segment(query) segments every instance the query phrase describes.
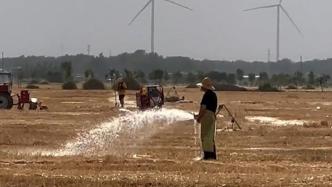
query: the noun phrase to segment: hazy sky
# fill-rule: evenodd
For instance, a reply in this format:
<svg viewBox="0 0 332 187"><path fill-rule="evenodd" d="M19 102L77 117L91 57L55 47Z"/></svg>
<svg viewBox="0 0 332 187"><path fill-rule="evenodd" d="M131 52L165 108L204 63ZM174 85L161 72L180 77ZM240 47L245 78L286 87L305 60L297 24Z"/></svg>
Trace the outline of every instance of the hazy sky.
<svg viewBox="0 0 332 187"><path fill-rule="evenodd" d="M126 51L132 52L138 49L145 49L150 52L150 7L146 10L132 26L128 26L128 22L148 0L1 0L0 13L0 50L5 51L6 56L33 55L59 56L65 53L70 54L87 53L87 44L91 44L91 53L96 55L102 52L107 56L112 52L112 56ZM169 56L181 55L201 59L209 59L232 60L240 59L249 60L267 60L267 50L271 49L273 59L275 59L276 33L276 9L266 9L253 12L242 12L243 9L276 3L278 0L176 0L178 2L189 6L195 10L191 12L168 3L162 0L156 0L156 52L162 55ZM332 0L284 0L284 6L302 30L304 35L300 36L288 20L284 14L281 18L281 57L296 60L302 55L304 59L323 58L332 57Z"/></svg>

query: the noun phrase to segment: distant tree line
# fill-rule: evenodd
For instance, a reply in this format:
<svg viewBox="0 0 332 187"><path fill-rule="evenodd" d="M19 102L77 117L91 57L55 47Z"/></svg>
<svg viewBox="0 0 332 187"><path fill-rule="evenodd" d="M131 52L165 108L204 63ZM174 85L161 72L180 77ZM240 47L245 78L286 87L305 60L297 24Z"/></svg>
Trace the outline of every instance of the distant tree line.
<svg viewBox="0 0 332 187"><path fill-rule="evenodd" d="M291 84L298 86L305 85L316 85L325 84L329 79L332 74L332 59L306 61L302 63L297 63L284 59L277 63L273 62L269 63L261 62L230 61L197 60L186 57L164 57L154 53L147 53L143 50L138 50L133 53L125 53L115 56L105 57L102 53L97 56L90 56L82 54L76 55L67 55L59 57L29 56L22 56L14 58L5 58L5 68L13 73L18 79L27 80L46 80L50 82L64 82L69 80L84 79L93 77L100 80L104 80L111 79L114 74L125 76L129 79L135 79L138 83L155 82L163 82L177 84L195 82L201 80L204 76L208 76L218 82L229 84L235 84L257 86L262 83L267 81L278 86L285 86ZM68 63L70 63L71 72L70 77L68 74Z"/></svg>
<svg viewBox="0 0 332 187"><path fill-rule="evenodd" d="M174 84L172 85L181 84L188 85L197 83L201 81L204 77L208 77L213 80L217 84L248 86L257 87L261 86L265 84L270 84L275 87L280 88L285 87L291 89L296 89L300 87L305 88L323 87L327 87L331 78L329 75L323 74L316 74L312 71L306 74L300 72L296 72L293 74L279 73L281 74L273 74L271 77L267 72L253 73L245 73L242 69L238 69L233 73L220 72L216 71L204 72L200 71L194 72L184 72L178 71L174 73L170 73L165 70L157 69L146 74L142 71L135 71L125 70L125 78L130 82L134 80L139 84L151 83L152 84ZM114 69L110 71L117 75L121 75L121 72Z"/></svg>
<svg viewBox="0 0 332 187"><path fill-rule="evenodd" d="M312 71L305 75L300 72L296 72L293 74L288 74L284 73L276 74L269 76L267 72L253 73L245 73L242 69L238 69L233 73L220 72L216 71L211 71L206 73L202 72L194 72L184 73L178 72L169 74L166 71L158 70L152 71L149 75L149 79L158 82L163 82L177 84L181 83L182 84L186 83L190 84L198 82L204 78L204 77L208 77L217 83L224 84L234 85L251 86L258 86L267 83L271 84L278 87L292 86L296 87L305 86L309 87L326 86L331 78L330 75L323 74L323 75L316 74ZM162 78L166 75L164 74L168 74L167 78L168 79Z"/></svg>

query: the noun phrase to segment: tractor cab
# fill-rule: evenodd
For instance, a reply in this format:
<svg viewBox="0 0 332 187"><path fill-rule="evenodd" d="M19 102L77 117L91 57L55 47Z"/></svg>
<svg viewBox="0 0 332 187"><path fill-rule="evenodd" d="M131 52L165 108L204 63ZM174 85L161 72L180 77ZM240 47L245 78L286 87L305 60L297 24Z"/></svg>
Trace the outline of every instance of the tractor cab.
<svg viewBox="0 0 332 187"><path fill-rule="evenodd" d="M13 99L11 95L12 89L12 74L8 72L1 71L0 74L0 109L11 109L13 105Z"/></svg>
<svg viewBox="0 0 332 187"><path fill-rule="evenodd" d="M12 74L8 72L6 72L0 71L0 93L5 92L9 93L9 94L11 93L12 81Z"/></svg>
<svg viewBox="0 0 332 187"><path fill-rule="evenodd" d="M137 107L141 110L145 110L155 108L161 108L164 104L164 94L163 87L159 85L147 85L149 86L144 86L136 93L136 97Z"/></svg>

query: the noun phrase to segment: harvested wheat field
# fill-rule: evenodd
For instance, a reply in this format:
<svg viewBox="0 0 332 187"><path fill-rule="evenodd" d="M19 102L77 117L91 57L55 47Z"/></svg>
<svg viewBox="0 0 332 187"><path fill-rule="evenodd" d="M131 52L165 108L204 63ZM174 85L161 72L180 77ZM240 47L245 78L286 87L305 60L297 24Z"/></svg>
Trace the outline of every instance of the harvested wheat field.
<svg viewBox="0 0 332 187"><path fill-rule="evenodd" d="M331 127L332 115L332 93L306 92L261 93L257 92L222 92L218 93L220 103L224 103L233 112L240 123L242 130L234 131L224 128L229 126L230 119L225 112L218 115L217 145L218 161L192 161L198 155L200 150L196 137L191 112L197 110L202 93L195 89L180 89L178 93L195 102L190 103L166 104L164 109L156 111L136 112L134 91L126 97L128 102L125 109L114 108L114 94L110 91L64 91L57 87L45 88L32 91L32 95L48 105L49 111L19 111L15 109L8 111L0 111L0 186L170 186L332 186L332 131Z"/></svg>

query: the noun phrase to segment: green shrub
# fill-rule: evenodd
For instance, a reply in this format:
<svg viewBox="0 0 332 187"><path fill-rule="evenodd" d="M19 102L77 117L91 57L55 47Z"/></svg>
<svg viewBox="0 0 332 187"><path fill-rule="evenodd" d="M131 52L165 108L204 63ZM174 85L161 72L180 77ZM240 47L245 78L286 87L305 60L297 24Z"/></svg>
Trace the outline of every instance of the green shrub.
<svg viewBox="0 0 332 187"><path fill-rule="evenodd" d="M33 84L29 84L25 87L28 89L39 89L39 86Z"/></svg>
<svg viewBox="0 0 332 187"><path fill-rule="evenodd" d="M277 88L273 86L269 83L265 83L265 84L260 85L258 89L259 91L266 92L278 92L279 91L278 88Z"/></svg>
<svg viewBox="0 0 332 187"><path fill-rule="evenodd" d="M139 90L141 86L139 82L135 79L133 78L129 78L127 76L124 80L127 86L127 89L130 90Z"/></svg>
<svg viewBox="0 0 332 187"><path fill-rule="evenodd" d="M63 77L63 73L59 72L55 72L49 71L48 73L47 71L46 79L47 81L57 83L63 83L64 81Z"/></svg>
<svg viewBox="0 0 332 187"><path fill-rule="evenodd" d="M32 80L28 83L31 84L38 84L40 82L37 80Z"/></svg>
<svg viewBox="0 0 332 187"><path fill-rule="evenodd" d="M307 85L305 86L301 89L310 90L314 90L316 88L312 85Z"/></svg>
<svg viewBox="0 0 332 187"><path fill-rule="evenodd" d="M86 81L83 85L83 89L86 90L104 90L105 88L105 87L104 83L99 80L94 78L90 78L90 79Z"/></svg>
<svg viewBox="0 0 332 187"><path fill-rule="evenodd" d="M228 84L215 84L215 90L218 91L249 91L245 88L234 85Z"/></svg>
<svg viewBox="0 0 332 187"><path fill-rule="evenodd" d="M49 83L49 82L45 80L42 80L38 83L44 85L48 85Z"/></svg>
<svg viewBox="0 0 332 187"><path fill-rule="evenodd" d="M72 81L67 81L69 82L65 82L62 86L62 89L67 90L73 90L77 89L77 87L76 83Z"/></svg>
<svg viewBox="0 0 332 187"><path fill-rule="evenodd" d="M292 90L297 89L298 89L296 85L291 85L293 84L289 85L285 88L290 90L294 89Z"/></svg>

